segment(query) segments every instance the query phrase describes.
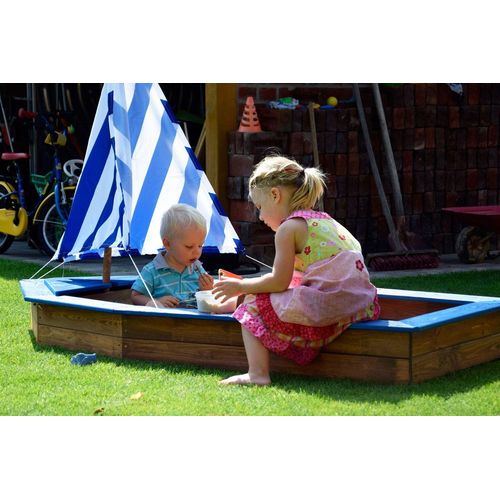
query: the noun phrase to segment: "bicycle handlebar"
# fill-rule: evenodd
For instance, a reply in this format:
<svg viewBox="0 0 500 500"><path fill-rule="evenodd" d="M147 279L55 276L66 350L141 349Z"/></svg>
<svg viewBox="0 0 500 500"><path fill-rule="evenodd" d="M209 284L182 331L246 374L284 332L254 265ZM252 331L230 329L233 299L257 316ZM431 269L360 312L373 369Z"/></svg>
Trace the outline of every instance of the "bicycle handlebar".
<svg viewBox="0 0 500 500"><path fill-rule="evenodd" d="M35 112L28 111L21 107L18 111L18 117L22 119L32 119L36 127L37 122L42 124L43 128L45 128L52 138L52 142L56 143L58 135L62 133L64 135L70 135L74 133L74 126L67 122L66 118L63 112L57 112L56 116L61 119L63 126L62 132L58 132L46 116Z"/></svg>

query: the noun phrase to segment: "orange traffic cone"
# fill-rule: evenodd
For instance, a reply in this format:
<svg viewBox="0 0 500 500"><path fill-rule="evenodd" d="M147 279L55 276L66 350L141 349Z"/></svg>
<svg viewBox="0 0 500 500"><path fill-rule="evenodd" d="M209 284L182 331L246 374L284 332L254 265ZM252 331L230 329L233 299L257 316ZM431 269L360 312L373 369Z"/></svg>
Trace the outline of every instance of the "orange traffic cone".
<svg viewBox="0 0 500 500"><path fill-rule="evenodd" d="M246 100L245 106L238 131L241 132L260 132L262 131L259 120L257 114L254 102L253 97L249 96Z"/></svg>

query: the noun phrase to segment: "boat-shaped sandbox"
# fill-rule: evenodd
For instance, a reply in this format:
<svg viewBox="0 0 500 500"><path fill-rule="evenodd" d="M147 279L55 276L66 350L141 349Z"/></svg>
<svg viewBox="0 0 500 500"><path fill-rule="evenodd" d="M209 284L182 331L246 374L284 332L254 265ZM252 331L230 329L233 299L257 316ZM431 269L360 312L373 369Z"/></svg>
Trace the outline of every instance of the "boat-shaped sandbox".
<svg viewBox="0 0 500 500"><path fill-rule="evenodd" d="M62 347L71 351L86 351L117 358L183 363L246 371L247 364L239 323L228 314L213 315L187 309L160 309L131 305L130 288L135 276L117 276L104 284L101 277L36 279L20 281L24 299L32 303L32 327L37 344ZM271 371L316 377L343 378L383 383L406 384L419 382L500 358L500 298L386 289L378 289L382 312L379 320L354 324L323 350L313 363L304 367L272 355Z"/></svg>

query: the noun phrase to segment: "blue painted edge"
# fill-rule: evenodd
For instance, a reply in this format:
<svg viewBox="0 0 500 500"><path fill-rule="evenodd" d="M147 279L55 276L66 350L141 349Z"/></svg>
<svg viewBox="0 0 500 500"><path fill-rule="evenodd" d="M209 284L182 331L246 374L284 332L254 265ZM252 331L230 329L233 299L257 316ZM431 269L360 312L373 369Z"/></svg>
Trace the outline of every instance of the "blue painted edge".
<svg viewBox="0 0 500 500"><path fill-rule="evenodd" d="M56 296L49 288L46 283L48 280L27 279L20 281L21 290L25 301L36 303L67 307L71 307L88 310L117 314L157 317L170 317L188 319L205 319L225 321L237 321L229 314L218 314L202 313L196 310L179 308L173 309L157 309L149 307L94 300L72 295L62 295ZM136 277L127 276L111 277L111 287L132 284ZM93 277L89 277L89 282L101 278ZM55 287L53 282L51 287Z"/></svg>
<svg viewBox="0 0 500 500"><path fill-rule="evenodd" d="M101 301L70 295L85 290L98 290L103 280L98 277L74 278L30 279L20 281L21 290L25 301L46 304L119 314L161 317L171 317L187 319L205 319L225 321L237 321L229 314L214 314L204 313L191 309L156 309L148 307ZM445 309L405 319L401 321L389 320L380 320L361 322L351 325L350 329L361 329L381 331L415 333L421 331L495 311L500 309L500 298L478 296L390 289L378 289L379 297L401 300L408 299L446 303L451 306ZM136 278L135 276L112 276L110 284L101 289L130 286Z"/></svg>

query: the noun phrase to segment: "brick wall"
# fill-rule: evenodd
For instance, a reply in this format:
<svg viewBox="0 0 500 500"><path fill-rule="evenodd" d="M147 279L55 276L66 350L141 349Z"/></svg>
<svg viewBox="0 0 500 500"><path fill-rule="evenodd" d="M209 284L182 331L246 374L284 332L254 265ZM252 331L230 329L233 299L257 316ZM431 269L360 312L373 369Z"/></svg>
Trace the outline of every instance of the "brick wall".
<svg viewBox="0 0 500 500"><path fill-rule="evenodd" d="M453 253L456 236L463 226L456 217L440 212L443 207L467 205L499 204L499 164L500 84L463 84L464 94L460 97L445 84L405 84L398 87L380 87L401 187L409 230L420 234L430 247L445 253ZM353 95L350 85L324 85L242 84L239 89L240 115L247 95L254 95L263 132L252 134L234 132L230 134L228 191L229 195L230 217L250 255L271 263L273 256L273 233L257 220L252 204L248 202L248 177L254 164L264 157L269 148L277 148L306 167L313 163L311 131L307 108L294 110L267 109L265 102L281 97L292 96L304 102L311 100L324 104L328 95L334 95L340 100L347 100ZM320 164L329 177L328 188L324 201L326 211L347 227L360 241L366 253L390 250L386 240L388 231L372 176L355 104L341 104L333 110L316 110L315 115ZM361 90L375 154L387 195L392 193L384 156L379 125L370 87L364 85ZM499 248L496 237L492 247Z"/></svg>

